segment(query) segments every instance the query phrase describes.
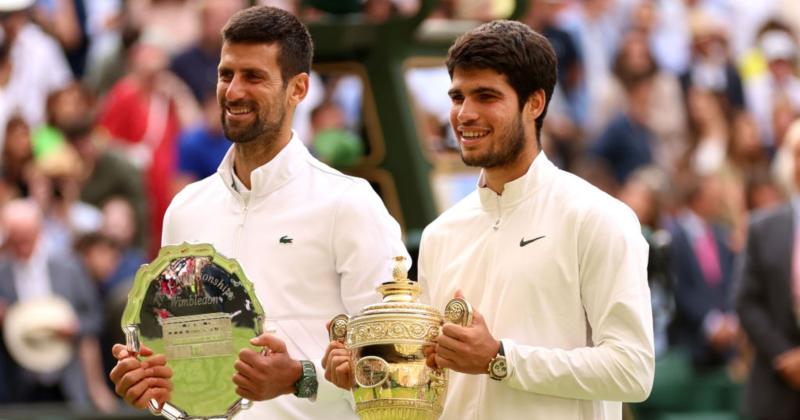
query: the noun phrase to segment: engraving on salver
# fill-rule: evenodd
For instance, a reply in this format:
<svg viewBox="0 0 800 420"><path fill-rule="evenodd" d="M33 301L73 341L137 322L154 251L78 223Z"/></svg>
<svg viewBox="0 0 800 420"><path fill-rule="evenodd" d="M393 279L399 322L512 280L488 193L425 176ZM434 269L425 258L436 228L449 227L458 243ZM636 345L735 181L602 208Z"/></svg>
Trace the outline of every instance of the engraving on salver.
<svg viewBox="0 0 800 420"><path fill-rule="evenodd" d="M165 342L166 356L170 360L188 359L232 355L234 351L232 322L230 314L217 312L206 314L172 317L162 321L163 334Z"/></svg>

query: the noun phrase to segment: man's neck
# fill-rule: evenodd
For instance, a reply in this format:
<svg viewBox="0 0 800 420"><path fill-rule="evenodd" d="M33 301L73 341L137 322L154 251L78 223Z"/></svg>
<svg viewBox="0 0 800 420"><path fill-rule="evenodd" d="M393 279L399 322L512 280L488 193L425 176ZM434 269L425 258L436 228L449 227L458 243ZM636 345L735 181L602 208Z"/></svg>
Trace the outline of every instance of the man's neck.
<svg viewBox="0 0 800 420"><path fill-rule="evenodd" d="M510 164L499 167L491 168L484 168L484 176L485 186L499 195L502 195L505 185L525 175L533 162L539 151L538 147L524 149L516 160Z"/></svg>
<svg viewBox="0 0 800 420"><path fill-rule="evenodd" d="M234 162L234 170L236 175L248 189L252 188L250 175L252 171L270 162L288 144L291 139L292 134L290 130L288 133L279 135L277 139L268 142L257 140L246 143L238 143L235 145Z"/></svg>

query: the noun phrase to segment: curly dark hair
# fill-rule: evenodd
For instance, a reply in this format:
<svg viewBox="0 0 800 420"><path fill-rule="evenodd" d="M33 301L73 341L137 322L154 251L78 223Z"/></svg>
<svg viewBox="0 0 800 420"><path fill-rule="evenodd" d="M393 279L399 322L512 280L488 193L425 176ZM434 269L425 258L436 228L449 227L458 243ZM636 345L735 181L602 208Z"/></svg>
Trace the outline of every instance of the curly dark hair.
<svg viewBox="0 0 800 420"><path fill-rule="evenodd" d="M310 73L313 54L313 44L309 33L305 25L296 17L290 13L281 9L267 6L255 6L238 11L228 22L222 30L223 41L229 43L264 43L268 44L277 43L280 48L278 60L284 84L292 77L300 73Z"/></svg>
<svg viewBox="0 0 800 420"><path fill-rule="evenodd" d="M546 38L523 23L505 20L497 20L482 25L460 36L449 49L446 63L451 79L456 68L469 69L490 69L504 75L518 96L521 111L531 94L541 89L545 92L545 106L542 113L536 120L537 141L557 79L557 61L555 53L550 43Z"/></svg>

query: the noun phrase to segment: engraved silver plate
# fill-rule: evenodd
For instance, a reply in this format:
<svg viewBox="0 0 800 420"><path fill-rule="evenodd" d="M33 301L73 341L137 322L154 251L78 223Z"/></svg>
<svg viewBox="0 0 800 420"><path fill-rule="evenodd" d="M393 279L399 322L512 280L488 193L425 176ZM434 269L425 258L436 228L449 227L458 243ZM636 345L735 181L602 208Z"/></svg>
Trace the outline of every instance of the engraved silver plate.
<svg viewBox="0 0 800 420"><path fill-rule="evenodd" d="M173 370L171 399L160 410L151 406L156 413L171 419L199 418L204 419L230 418L251 403L235 394L235 385L231 379L235 373L234 364L242 348L258 349L249 344L249 340L263 332L264 312L255 295L252 283L246 279L238 263L219 254L209 244L183 245L163 247L154 261L141 267L137 273L122 320L122 327L126 334L129 351L139 353L142 345L149 347L156 354L166 354L167 365Z"/></svg>

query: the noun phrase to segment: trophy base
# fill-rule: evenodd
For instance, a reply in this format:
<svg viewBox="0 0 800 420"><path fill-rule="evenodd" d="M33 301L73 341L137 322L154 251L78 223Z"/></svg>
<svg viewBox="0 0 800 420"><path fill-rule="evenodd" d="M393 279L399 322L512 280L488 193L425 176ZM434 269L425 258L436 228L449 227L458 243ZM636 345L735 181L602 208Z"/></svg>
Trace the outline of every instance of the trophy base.
<svg viewBox="0 0 800 420"><path fill-rule="evenodd" d="M408 399L383 399L356 403L356 412L361 420L385 420L389 419L408 420L437 420L441 414L441 406L437 405L432 402Z"/></svg>

